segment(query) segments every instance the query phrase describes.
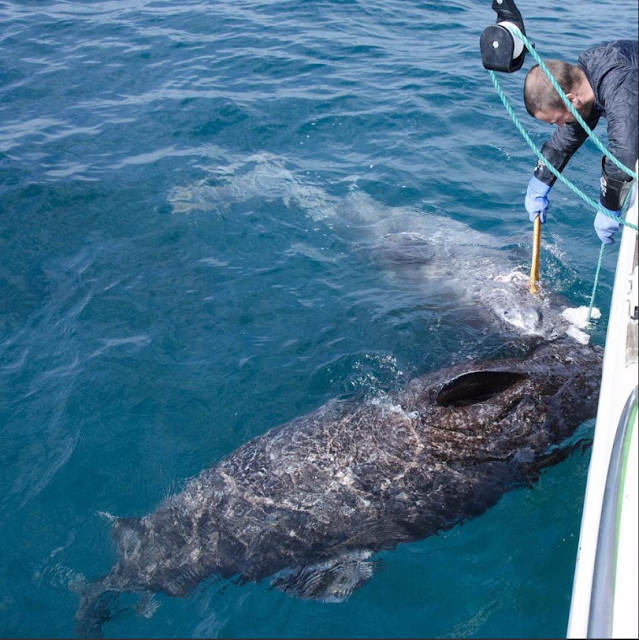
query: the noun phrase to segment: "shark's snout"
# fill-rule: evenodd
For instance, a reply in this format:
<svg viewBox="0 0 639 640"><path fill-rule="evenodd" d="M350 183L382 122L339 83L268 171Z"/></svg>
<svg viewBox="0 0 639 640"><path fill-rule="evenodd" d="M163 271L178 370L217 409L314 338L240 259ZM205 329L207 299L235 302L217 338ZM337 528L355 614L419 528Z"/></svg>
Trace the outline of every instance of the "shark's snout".
<svg viewBox="0 0 639 640"><path fill-rule="evenodd" d="M496 309L498 315L508 324L527 334L538 335L543 335L544 321L543 312L539 308L528 306L523 306L519 307L501 308Z"/></svg>

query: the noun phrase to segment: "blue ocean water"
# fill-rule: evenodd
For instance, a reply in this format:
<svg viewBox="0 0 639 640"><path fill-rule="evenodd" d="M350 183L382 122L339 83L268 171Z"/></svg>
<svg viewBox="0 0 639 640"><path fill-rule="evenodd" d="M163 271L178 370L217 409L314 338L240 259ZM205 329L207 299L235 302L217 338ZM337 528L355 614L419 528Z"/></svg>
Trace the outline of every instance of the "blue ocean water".
<svg viewBox="0 0 639 640"><path fill-rule="evenodd" d="M361 223L411 211L463 224L494 242L525 269L532 239L522 197L535 160L501 106L479 57L478 36L495 19L489 1L359 0L97 0L0 2L0 604L1 637L70 637L81 585L107 572L113 559L109 522L98 513L141 517L192 477L254 436L340 396L379 393L402 386L412 376L470 357L487 358L503 347L504 336L465 319L468 308L417 280L394 277L369 257ZM439 536L382 553L383 570L341 605L297 601L263 584L204 586L185 600L158 596L143 616L135 615L130 602L104 629L108 637L556 637L565 634L588 456L578 454L544 473L536 489L513 491L482 516ZM588 0L565 4L520 1L528 32L542 56L575 60L582 50L600 41L637 37L636 3ZM561 184L552 191L552 221L544 227L543 284L575 305L588 304L599 246L591 225L592 214ZM565 172L586 192L596 195L600 153L586 144ZM523 72L501 79L538 144L552 131L524 115L520 100ZM607 251L597 300L606 318L616 255ZM594 341L604 342L605 318L594 331Z"/></svg>

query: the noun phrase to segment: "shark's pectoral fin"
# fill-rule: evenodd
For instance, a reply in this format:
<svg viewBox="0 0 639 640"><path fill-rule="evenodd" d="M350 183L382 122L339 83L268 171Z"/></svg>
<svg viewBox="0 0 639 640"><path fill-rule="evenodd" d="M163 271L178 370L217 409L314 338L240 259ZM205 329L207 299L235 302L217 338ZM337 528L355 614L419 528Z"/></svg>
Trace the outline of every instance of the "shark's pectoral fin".
<svg viewBox="0 0 639 640"><path fill-rule="evenodd" d="M373 576L380 566L379 562L367 560L372 554L367 551L344 555L320 563L282 572L271 581L272 586L287 594L302 599L334 603L342 602L348 598L352 592Z"/></svg>
<svg viewBox="0 0 639 640"><path fill-rule="evenodd" d="M155 598L155 594L150 591L142 592L135 607L136 614L145 618L151 618L159 606L159 602Z"/></svg>
<svg viewBox="0 0 639 640"><path fill-rule="evenodd" d="M75 619L75 628L77 635L83 638L102 638L102 625L113 617L114 606L117 600L120 589L113 589L110 578L107 577L87 585L83 591Z"/></svg>
<svg viewBox="0 0 639 640"><path fill-rule="evenodd" d="M519 468L524 482L529 488L533 488L534 484L539 480L541 470L548 467L554 466L565 460L574 452L581 449L582 453L586 451L592 444L592 438L586 437L567 445L556 447L536 460L528 462L519 462Z"/></svg>

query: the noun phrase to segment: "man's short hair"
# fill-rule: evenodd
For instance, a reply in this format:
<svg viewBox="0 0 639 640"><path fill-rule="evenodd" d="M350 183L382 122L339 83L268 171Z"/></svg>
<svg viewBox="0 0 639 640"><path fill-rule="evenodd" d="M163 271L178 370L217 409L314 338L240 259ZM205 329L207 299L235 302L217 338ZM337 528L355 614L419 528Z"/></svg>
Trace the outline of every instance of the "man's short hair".
<svg viewBox="0 0 639 640"><path fill-rule="evenodd" d="M566 105L552 85L539 65L534 65L527 74L524 86L524 103L529 114L534 117L537 112L544 111L567 110ZM581 70L577 66L558 60L546 60L545 64L561 88L566 94L578 87L582 80Z"/></svg>

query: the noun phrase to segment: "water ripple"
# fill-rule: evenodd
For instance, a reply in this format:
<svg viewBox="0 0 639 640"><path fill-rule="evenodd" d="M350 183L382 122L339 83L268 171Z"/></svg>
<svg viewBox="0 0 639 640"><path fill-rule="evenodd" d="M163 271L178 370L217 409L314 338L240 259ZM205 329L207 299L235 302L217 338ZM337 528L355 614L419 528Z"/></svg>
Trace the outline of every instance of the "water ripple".
<svg viewBox="0 0 639 640"><path fill-rule="evenodd" d="M525 264L531 244L521 198L534 162L498 102L478 54L478 35L495 16L484 0L385 0L213 0L6 0L0 4L0 313L0 523L7 559L0 565L0 635L8 637L71 636L79 585L109 569L109 526L96 512L141 516L198 472L249 439L343 394L381 397L417 373L470 357L488 357L506 348L470 298L459 293L495 269ZM188 600L166 599L152 618L139 620L125 611L104 630L117 636L358 636L449 637L461 633L486 637L558 635L564 632L575 549L559 543L577 529L588 460L572 459L545 476L545 490L513 493L485 516L443 536L383 554L388 569L339 608L307 606L260 585L223 584L219 592L206 586ZM571 60L596 41L636 36L636 6L604 0L559 5L543 0L525 8L526 26L541 54ZM589 293L598 244L582 208L559 190L553 200L553 220L545 234L543 276L549 288L581 305ZM399 259L387 239L414 232L441 257L434 269ZM585 144L569 171L583 190L596 187L599 155ZM615 264L612 252L604 264L600 298L605 306ZM520 96L522 74L503 77L509 95ZM527 120L533 138L543 143L548 128ZM453 246L455 258L440 259ZM603 341L603 323L593 339Z"/></svg>

